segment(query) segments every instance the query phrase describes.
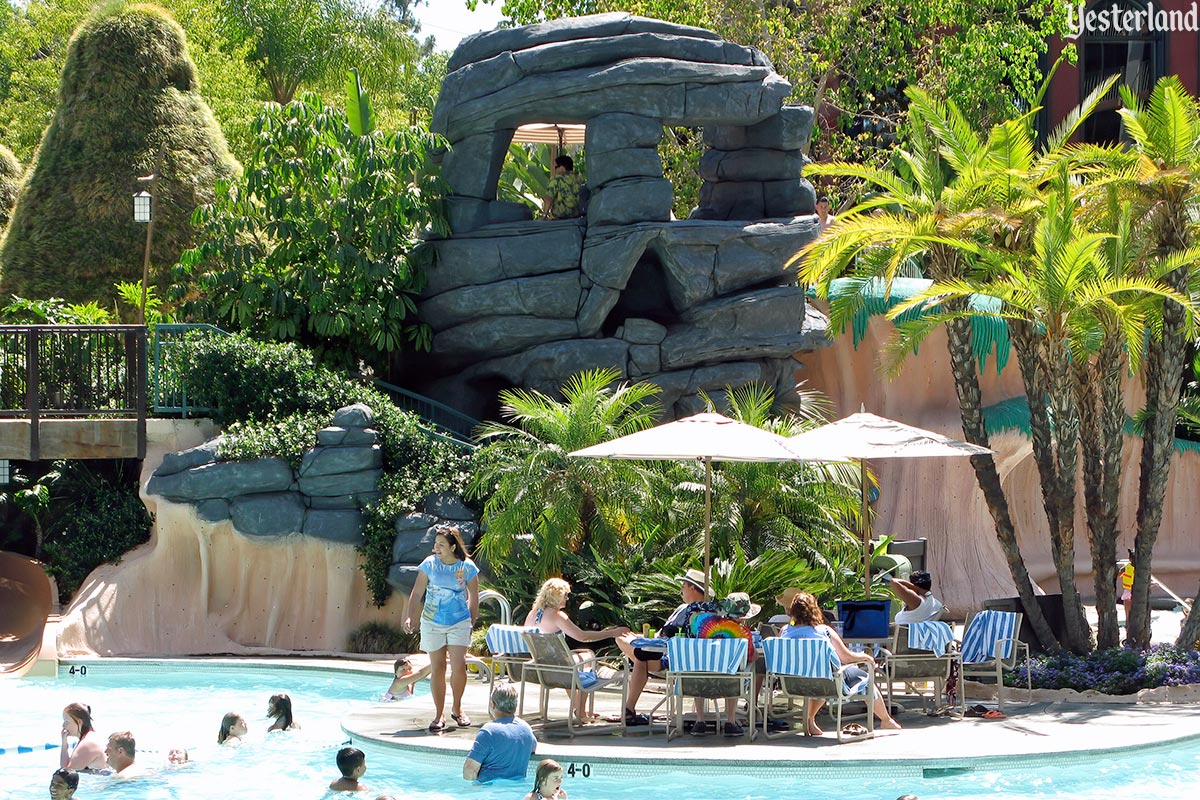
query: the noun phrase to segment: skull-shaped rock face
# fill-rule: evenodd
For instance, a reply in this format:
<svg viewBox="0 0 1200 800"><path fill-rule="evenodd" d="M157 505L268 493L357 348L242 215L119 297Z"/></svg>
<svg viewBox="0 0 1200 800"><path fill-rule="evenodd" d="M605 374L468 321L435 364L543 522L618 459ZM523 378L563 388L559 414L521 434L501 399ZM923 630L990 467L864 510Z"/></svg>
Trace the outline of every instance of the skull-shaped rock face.
<svg viewBox="0 0 1200 800"><path fill-rule="evenodd" d="M726 389L754 382L773 387L784 397L795 391L791 353L823 345L824 328L805 323L805 299L783 264L817 233L813 187L801 177L813 116L808 107L780 107L790 88L760 51L724 41L710 31L622 14L604 14L474 35L463 42L452 57L432 124L452 145L442 158L442 175L452 190L447 202L452 237L433 243L438 255L420 305L421 316L434 330L433 355L413 380L435 396L476 415L494 411L495 389L519 385L554 392L573 373L594 367L615 367L622 377L652 380L661 386L667 418L700 410L702 390L718 399ZM575 169L587 179L577 219L534 220L531 206L497 200L497 183L510 143L522 124L550 122L585 126ZM665 126L702 127L708 150L698 166L702 182L696 209L672 209L676 199L657 151Z"/></svg>

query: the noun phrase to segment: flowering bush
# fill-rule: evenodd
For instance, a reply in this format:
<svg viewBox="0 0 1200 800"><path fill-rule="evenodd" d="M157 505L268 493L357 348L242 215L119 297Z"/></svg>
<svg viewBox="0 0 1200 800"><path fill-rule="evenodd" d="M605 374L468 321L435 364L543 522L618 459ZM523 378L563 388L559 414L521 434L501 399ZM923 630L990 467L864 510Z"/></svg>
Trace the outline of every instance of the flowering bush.
<svg viewBox="0 0 1200 800"><path fill-rule="evenodd" d="M1067 653L1032 657L1030 675L1034 688L1094 690L1107 694L1133 694L1144 688L1200 683L1200 653L1170 645L1158 645L1144 651L1117 648L1099 651L1083 656ZM1025 684L1024 670L1016 670L1005 674L1005 685L1016 686Z"/></svg>

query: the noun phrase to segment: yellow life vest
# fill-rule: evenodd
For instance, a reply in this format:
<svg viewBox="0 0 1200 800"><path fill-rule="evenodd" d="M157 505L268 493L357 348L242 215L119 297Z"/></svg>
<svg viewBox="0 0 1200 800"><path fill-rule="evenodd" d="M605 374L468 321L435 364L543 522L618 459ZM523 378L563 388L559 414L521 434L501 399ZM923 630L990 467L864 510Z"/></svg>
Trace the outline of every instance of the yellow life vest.
<svg viewBox="0 0 1200 800"><path fill-rule="evenodd" d="M1121 580L1122 588L1127 590L1131 589L1134 581L1134 567L1132 563L1128 563L1123 567L1121 574Z"/></svg>

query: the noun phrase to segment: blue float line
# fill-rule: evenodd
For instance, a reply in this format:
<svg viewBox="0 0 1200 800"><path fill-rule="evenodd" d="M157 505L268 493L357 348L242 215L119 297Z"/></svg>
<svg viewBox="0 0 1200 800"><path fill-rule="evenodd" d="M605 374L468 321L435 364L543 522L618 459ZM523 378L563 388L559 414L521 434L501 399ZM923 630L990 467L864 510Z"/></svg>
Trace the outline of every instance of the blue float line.
<svg viewBox="0 0 1200 800"><path fill-rule="evenodd" d="M0 748L0 755L11 754L20 754L31 753L36 751L56 749L61 745L54 743L44 743L46 744L29 746L19 745L14 747Z"/></svg>

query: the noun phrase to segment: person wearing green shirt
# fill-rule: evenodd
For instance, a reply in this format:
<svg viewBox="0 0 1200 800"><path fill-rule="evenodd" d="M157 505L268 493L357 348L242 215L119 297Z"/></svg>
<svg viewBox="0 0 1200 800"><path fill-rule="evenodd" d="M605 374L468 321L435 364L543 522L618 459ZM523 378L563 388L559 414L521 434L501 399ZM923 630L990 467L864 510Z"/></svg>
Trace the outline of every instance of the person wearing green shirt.
<svg viewBox="0 0 1200 800"><path fill-rule="evenodd" d="M570 156L560 155L555 160L552 177L549 184L549 196L543 198L543 215L549 219L565 219L576 218L582 215L581 190L584 183L583 177L574 172L573 160Z"/></svg>

